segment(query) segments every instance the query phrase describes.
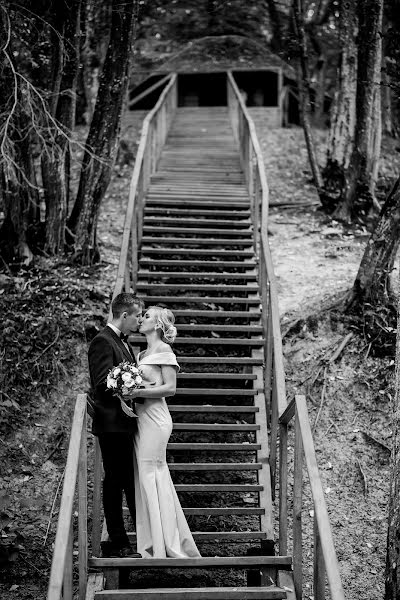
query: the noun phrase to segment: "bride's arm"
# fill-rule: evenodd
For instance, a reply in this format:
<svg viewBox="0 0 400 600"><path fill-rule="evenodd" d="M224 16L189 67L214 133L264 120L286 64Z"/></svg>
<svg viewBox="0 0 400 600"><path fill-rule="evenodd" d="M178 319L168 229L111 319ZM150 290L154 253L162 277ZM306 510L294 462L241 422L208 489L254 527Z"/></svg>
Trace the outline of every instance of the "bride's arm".
<svg viewBox="0 0 400 600"><path fill-rule="evenodd" d="M176 392L176 383L177 375L175 367L167 365L161 366L163 381L162 385L154 386L150 385L144 388L134 389L129 395L132 399L141 398L145 399L148 398L157 398L174 396Z"/></svg>

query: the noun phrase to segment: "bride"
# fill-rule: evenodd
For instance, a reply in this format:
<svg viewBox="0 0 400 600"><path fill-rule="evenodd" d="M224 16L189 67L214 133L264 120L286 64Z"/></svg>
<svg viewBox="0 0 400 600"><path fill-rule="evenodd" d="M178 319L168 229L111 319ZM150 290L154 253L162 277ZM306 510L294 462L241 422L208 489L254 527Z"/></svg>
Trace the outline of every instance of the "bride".
<svg viewBox="0 0 400 600"><path fill-rule="evenodd" d="M134 439L135 451L135 487L137 551L145 558L160 558L171 557L175 558L196 557L200 555L189 528L172 481L166 459L167 444L172 431L172 421L165 397L172 396L176 393L176 377L179 366L170 345L176 337L173 313L168 309L152 305L145 313L140 324L139 331L146 336L147 348L137 355L137 364L145 380L154 382L154 385L132 391L133 398L140 398L143 403L136 403L136 412L138 416L138 429Z"/></svg>

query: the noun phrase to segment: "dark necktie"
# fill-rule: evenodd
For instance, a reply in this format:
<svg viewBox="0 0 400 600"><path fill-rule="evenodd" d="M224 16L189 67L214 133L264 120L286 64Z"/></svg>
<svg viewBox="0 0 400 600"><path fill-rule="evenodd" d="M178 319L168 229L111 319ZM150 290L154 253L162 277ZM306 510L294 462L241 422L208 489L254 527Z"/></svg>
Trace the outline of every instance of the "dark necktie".
<svg viewBox="0 0 400 600"><path fill-rule="evenodd" d="M130 337L126 334L123 334L121 331L120 337L121 341L127 343L128 343L128 337Z"/></svg>

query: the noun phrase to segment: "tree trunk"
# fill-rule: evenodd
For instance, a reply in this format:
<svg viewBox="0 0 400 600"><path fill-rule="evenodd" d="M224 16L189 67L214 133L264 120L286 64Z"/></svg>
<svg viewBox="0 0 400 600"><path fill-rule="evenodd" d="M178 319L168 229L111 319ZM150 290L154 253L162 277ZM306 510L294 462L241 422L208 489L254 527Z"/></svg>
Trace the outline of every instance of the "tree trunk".
<svg viewBox="0 0 400 600"><path fill-rule="evenodd" d="M374 230L368 242L352 289L346 301L345 310L354 314L363 316L363 332L366 339L372 343L374 354L385 355L393 354L394 334L396 326L396 302L391 286L391 274L400 242L400 177L394 185L385 202Z"/></svg>
<svg viewBox="0 0 400 600"><path fill-rule="evenodd" d="M294 0L293 5L294 20L296 35L298 41L299 55L298 82L301 115L304 133L312 172L315 185L319 194L321 194L323 185L322 177L316 155L311 126L311 108L308 57L307 43L304 22L304 9L302 0Z"/></svg>
<svg viewBox="0 0 400 600"><path fill-rule="evenodd" d="M276 0L266 0L267 7L271 25L272 33L271 47L274 52L281 53L284 48L285 36L280 12L277 6Z"/></svg>
<svg viewBox="0 0 400 600"><path fill-rule="evenodd" d="M389 506L388 527L386 557L385 588L385 593L384 600L398 600L400 597L400 304L398 304L397 311L397 322L395 382L394 380L395 389L392 412L392 444L390 485Z"/></svg>
<svg viewBox="0 0 400 600"><path fill-rule="evenodd" d="M62 58L60 68L57 64L60 74L57 80L57 89L52 89L52 98L56 98L51 105L51 113L57 120L59 126L67 134L73 130L75 121L76 88L79 64L80 16L81 0L63 0L57 4L57 15L56 22L62 24L58 32L57 40L61 47L59 53ZM49 152L44 153L42 159L42 176L45 193L46 205L45 251L49 254L56 255L64 250L65 238L65 229L70 189L70 150L68 141L62 133L55 133L55 142Z"/></svg>
<svg viewBox="0 0 400 600"><path fill-rule="evenodd" d="M83 85L85 97L86 109L84 113L84 120L89 125L92 119L99 87L99 80L106 54L109 41L111 17L110 4L109 0L86 0L84 4L83 16L84 30L84 43L82 49L82 67Z"/></svg>
<svg viewBox="0 0 400 600"><path fill-rule="evenodd" d="M390 273L392 272L395 258L400 242L400 177L394 185L387 198L381 211L378 221L368 242L353 286L352 302L368 303L374 306L383 305L393 302L393 295L390 285Z"/></svg>
<svg viewBox="0 0 400 600"><path fill-rule="evenodd" d="M124 11L120 11L120 0L112 0L112 21L109 45L100 80L99 92L91 125L86 144L86 150L83 158L78 193L68 224L69 228L75 235L75 258L83 264L89 264L98 259L99 255L96 238L97 221L99 208L109 183L117 151L120 131L122 108L128 85L129 66L132 53L133 27L136 11L135 2L124 4Z"/></svg>
<svg viewBox="0 0 400 600"><path fill-rule="evenodd" d="M365 216L372 207L373 203L375 165L379 157L380 136L376 127L380 127L373 116L380 99L381 39L380 33L382 20L382 12L383 0L357 0L357 10L359 23L358 46L358 64L356 106L356 123L354 145L346 175L346 187L343 202L336 208L335 217L348 221L361 216Z"/></svg>
<svg viewBox="0 0 400 600"><path fill-rule="evenodd" d="M342 197L345 183L345 174L348 167L354 144L355 114L357 75L357 49L356 45L357 29L357 22L356 5L354 1L340 0L339 11L339 37L341 52L337 73L336 89L331 114L331 120L327 148L327 160L323 173L324 185L327 195L327 202L325 207L328 212L332 212Z"/></svg>

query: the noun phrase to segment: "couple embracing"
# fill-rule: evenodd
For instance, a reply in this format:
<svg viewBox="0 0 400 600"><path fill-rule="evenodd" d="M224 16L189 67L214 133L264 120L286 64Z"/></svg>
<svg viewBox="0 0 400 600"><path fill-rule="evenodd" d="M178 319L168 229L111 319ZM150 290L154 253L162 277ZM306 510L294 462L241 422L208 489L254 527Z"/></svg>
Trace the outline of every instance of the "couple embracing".
<svg viewBox="0 0 400 600"><path fill-rule="evenodd" d="M173 396L176 390L176 378L179 366L170 345L175 339L174 315L169 309L154 306L143 312L143 302L131 293L121 293L112 302L112 321L94 337L89 348L89 367L94 403L94 412L92 430L99 440L104 469L103 492L103 505L109 540L102 542L102 556L107 557L182 558L200 556L187 523L175 490L166 461L166 448L172 429L172 421L165 398ZM137 355L137 365L147 385L131 391L131 396L135 402L138 418L128 416L123 412L120 402L107 387L106 382L109 371L123 361L136 362L127 338L138 331L145 334L148 347ZM131 547L126 531L123 518L123 493L136 530L137 552Z"/></svg>

